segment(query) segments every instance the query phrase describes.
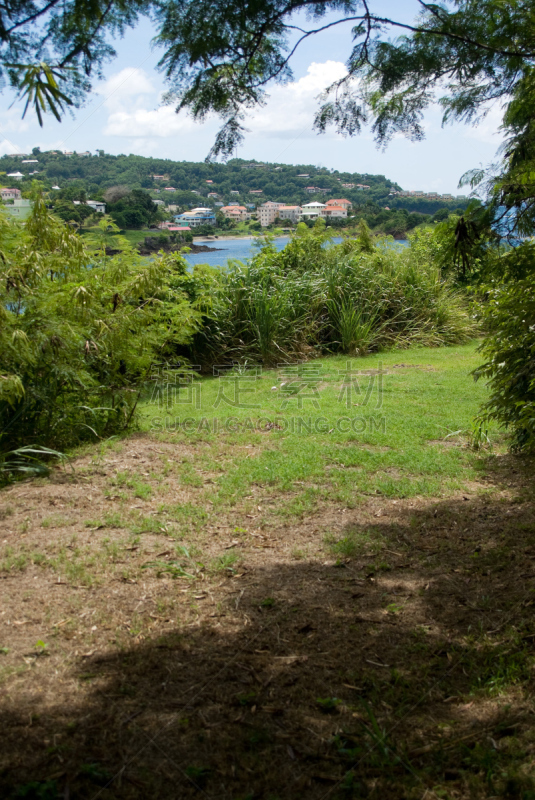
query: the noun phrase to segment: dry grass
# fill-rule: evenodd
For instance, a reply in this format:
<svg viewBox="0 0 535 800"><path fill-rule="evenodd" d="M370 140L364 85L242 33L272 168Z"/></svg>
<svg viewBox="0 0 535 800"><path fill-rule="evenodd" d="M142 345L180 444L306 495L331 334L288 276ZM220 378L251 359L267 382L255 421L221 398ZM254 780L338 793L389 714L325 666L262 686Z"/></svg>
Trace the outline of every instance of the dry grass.
<svg viewBox="0 0 535 800"><path fill-rule="evenodd" d="M3 741L0 756L1 796L101 798L338 798L371 796L456 798L530 795L535 742L532 726L535 526L532 465L503 455L488 461L486 476L449 497L397 499L363 496L352 510L322 499L308 512L292 517L284 512L298 493L277 494L271 486L253 486L248 495L214 507L213 481L229 462L251 456L250 448L225 442L175 444L140 435L108 448L90 449L74 462L75 471L12 486L0 493L1 543L0 675Z"/></svg>

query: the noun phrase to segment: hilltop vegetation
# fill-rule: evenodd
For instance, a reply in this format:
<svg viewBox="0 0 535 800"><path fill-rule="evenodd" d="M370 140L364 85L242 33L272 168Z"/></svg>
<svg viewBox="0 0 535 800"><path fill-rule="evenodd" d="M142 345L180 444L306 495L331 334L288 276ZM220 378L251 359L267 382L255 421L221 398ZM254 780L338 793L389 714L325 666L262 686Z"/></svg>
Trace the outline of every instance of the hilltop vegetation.
<svg viewBox="0 0 535 800"><path fill-rule="evenodd" d="M36 147L29 158L37 160L37 164L23 164L21 159L5 155L0 160L1 183L28 188L36 176L48 190L57 185L62 189L73 186L85 191L94 199L100 199L108 187L123 185L131 189L144 189L152 193L159 189L162 196L166 187L171 187L176 191L165 191L164 200L180 205L218 200L224 202L235 200L256 204L270 200L299 205L315 199L346 197L356 207L389 207L422 213L431 214L442 208L454 209L466 202L459 200L447 202L417 198L400 198L389 194L402 188L384 176L345 172L307 165L266 164L233 159L226 164L214 163L177 161L132 155L109 155L100 150L97 155L82 156L40 151ZM6 177L10 172L22 171L24 177L20 182ZM312 194L307 192L306 187L314 187L325 191ZM357 189L357 184L364 184L368 189ZM218 198L208 198L209 193L217 193ZM347 188L342 184L354 184L354 188ZM261 194L256 195L249 192L261 190ZM165 176L155 180L154 175Z"/></svg>

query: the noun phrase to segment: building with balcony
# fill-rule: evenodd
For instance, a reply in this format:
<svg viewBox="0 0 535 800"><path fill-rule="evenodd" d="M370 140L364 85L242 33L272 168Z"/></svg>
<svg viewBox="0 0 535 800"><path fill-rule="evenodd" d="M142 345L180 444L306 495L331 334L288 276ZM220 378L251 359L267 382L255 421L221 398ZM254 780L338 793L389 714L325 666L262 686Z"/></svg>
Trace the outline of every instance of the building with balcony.
<svg viewBox="0 0 535 800"><path fill-rule="evenodd" d="M279 219L283 220L288 220L295 224L300 220L302 213L302 208L299 206L280 206L278 210L278 215Z"/></svg>
<svg viewBox="0 0 535 800"><path fill-rule="evenodd" d="M319 217L325 218L325 213L326 205L318 202L314 201L303 206L301 216L308 219L316 219Z"/></svg>
<svg viewBox="0 0 535 800"><path fill-rule="evenodd" d="M194 228L204 225L216 225L216 216L214 211L209 208L200 207L176 216L175 217L175 221L184 225Z"/></svg>

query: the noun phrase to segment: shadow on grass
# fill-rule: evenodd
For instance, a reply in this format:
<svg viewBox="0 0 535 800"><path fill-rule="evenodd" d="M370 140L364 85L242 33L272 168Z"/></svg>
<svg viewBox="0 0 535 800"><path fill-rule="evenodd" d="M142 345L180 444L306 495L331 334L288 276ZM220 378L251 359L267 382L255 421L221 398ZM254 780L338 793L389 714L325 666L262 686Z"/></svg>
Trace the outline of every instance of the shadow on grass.
<svg viewBox="0 0 535 800"><path fill-rule="evenodd" d="M535 526L532 464L505 458L489 462L488 482L495 494L426 502L412 508L401 503L371 526L349 521L343 537L356 543L351 557L251 569L225 583L222 605L201 617L198 627L180 628L134 647L81 659L74 668L81 685L92 687L82 701L58 705L54 714L32 718L15 704L3 716L0 788L6 797L139 798L347 798L351 797L422 798L427 789L432 797L535 797L531 773L535 739L531 732L535 625Z"/></svg>

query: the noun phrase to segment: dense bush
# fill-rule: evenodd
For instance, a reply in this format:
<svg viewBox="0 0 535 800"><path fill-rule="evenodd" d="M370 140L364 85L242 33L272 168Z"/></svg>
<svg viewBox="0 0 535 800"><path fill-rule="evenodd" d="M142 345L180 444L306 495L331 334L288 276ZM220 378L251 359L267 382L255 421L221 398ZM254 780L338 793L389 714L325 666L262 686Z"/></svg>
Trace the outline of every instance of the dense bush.
<svg viewBox="0 0 535 800"><path fill-rule="evenodd" d="M189 300L182 287L186 272L185 260L174 253L149 260L142 258L119 236L115 245L121 252L113 257L106 256L110 219L100 220L101 236L88 243L48 211L39 193L35 194L33 212L25 226L0 218L0 313L0 453L31 442L60 448L88 437L108 435L131 422L138 396L138 391L154 362L188 342L201 323L201 314Z"/></svg>
<svg viewBox="0 0 535 800"><path fill-rule="evenodd" d="M478 418L479 427L483 430L489 420L495 420L504 425L511 434L513 451L535 452L535 247L529 242L501 257L505 264L504 271L509 279L487 287L487 296L482 307L483 318L488 334L481 348L487 360L476 373L476 377L486 377L490 390L490 397ZM520 273L522 277L515 280L511 274ZM531 272L525 269L530 262Z"/></svg>
<svg viewBox="0 0 535 800"><path fill-rule="evenodd" d="M268 364L323 352L340 352L357 355L392 346L408 346L412 344L441 345L465 341L473 335L476 326L466 310L463 296L442 279L434 261L437 245L431 232L418 232L413 238L411 247L399 250L392 241L385 240L375 248L365 225L357 238L336 245L328 244L332 235L320 220L312 230L302 223L286 248L279 252L269 240L249 264L234 263L221 278L215 294L212 317L194 339L195 359L228 358L257 358Z"/></svg>

